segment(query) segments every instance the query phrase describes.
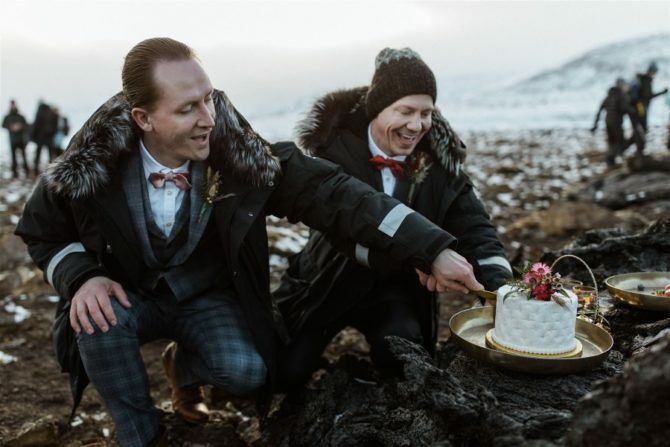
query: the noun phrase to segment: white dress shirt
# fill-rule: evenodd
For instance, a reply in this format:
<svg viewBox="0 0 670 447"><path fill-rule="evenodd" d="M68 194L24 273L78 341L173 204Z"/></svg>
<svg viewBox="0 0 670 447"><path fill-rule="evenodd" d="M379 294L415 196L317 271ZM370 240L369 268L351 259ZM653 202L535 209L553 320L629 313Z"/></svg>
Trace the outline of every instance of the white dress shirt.
<svg viewBox="0 0 670 447"><path fill-rule="evenodd" d="M180 190L173 182L165 182L164 188L155 188L149 181L149 175L155 172L166 173L171 171L175 173L181 173L188 172L190 160L178 167L173 169L164 166L157 161L153 157L146 148L142 140L140 142L140 150L150 206L155 223L167 237L170 233L174 224L176 215L180 208L184 197L185 191Z"/></svg>
<svg viewBox="0 0 670 447"><path fill-rule="evenodd" d="M384 167L381 171L383 187L383 192L392 197L396 183L396 179L389 167ZM405 161L406 157L402 155L390 157L381 150L375 143L371 133L371 125L368 126L368 142L370 151L373 157L379 155L387 159L392 159L398 161Z"/></svg>

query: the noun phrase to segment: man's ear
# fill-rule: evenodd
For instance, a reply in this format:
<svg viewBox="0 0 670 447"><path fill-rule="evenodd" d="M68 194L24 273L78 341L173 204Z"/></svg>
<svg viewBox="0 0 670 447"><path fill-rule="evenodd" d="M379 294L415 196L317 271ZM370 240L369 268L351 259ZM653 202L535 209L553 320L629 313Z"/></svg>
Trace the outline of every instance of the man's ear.
<svg viewBox="0 0 670 447"><path fill-rule="evenodd" d="M150 119L148 111L145 109L136 107L131 110L131 115L133 119L141 130L145 132L149 132L153 130L153 126Z"/></svg>

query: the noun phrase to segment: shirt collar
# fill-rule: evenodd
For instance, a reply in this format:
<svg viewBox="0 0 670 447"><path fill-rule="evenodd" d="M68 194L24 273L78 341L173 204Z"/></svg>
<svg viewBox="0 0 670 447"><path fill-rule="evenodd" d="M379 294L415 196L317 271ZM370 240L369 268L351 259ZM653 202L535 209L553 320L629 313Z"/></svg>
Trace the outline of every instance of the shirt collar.
<svg viewBox="0 0 670 447"><path fill-rule="evenodd" d="M399 161L405 161L406 157L407 156L401 155L390 157L380 149L375 142L372 136L371 131L371 124L369 124L368 129L368 145L371 153L373 157L378 155L388 159Z"/></svg>
<svg viewBox="0 0 670 447"><path fill-rule="evenodd" d="M190 160L185 162L184 164L176 168L172 169L165 166L158 162L150 153L147 149L142 140L140 138L140 152L144 170L145 177L148 178L150 174L155 172L159 172L163 173L173 171L171 172L180 173L187 172L190 164Z"/></svg>

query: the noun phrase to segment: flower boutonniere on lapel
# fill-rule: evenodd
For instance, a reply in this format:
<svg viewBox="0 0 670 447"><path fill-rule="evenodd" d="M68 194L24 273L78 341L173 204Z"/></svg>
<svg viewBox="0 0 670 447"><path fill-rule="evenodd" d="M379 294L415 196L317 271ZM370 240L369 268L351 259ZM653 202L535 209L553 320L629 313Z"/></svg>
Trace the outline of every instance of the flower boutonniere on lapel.
<svg viewBox="0 0 670 447"><path fill-rule="evenodd" d="M203 186L202 193L202 199L203 203L199 215L198 221L200 221L209 208L211 208L216 203L227 198L235 196L235 193L224 194L220 194L221 178L219 171L215 171L211 167L207 167L206 180Z"/></svg>
<svg viewBox="0 0 670 447"><path fill-rule="evenodd" d="M405 166L405 173L410 182L410 187L408 197L409 204L412 204L414 197L415 196L419 185L425 180L432 165L432 164L429 160L429 155L423 151L419 151L414 153L411 158Z"/></svg>

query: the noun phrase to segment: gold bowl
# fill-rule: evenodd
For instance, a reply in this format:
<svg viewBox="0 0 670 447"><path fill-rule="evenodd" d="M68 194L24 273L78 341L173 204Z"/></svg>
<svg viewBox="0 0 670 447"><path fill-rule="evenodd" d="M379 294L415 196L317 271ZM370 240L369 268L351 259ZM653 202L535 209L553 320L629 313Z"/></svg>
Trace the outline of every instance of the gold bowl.
<svg viewBox="0 0 670 447"><path fill-rule="evenodd" d="M613 339L607 331L596 325L580 319L576 319L576 337L582 345L581 357L559 358L543 356L527 356L490 348L486 343L486 334L493 326L494 307L487 306L464 310L452 316L449 323L451 334L450 338L468 354L476 359L492 365L516 371L534 374L547 374L562 375L586 371L597 367L606 359L613 345Z"/></svg>
<svg viewBox="0 0 670 447"><path fill-rule="evenodd" d="M670 272L637 272L612 276L606 279L605 283L609 293L615 300L634 307L663 312L670 312L670 297L659 296L652 293L656 290L663 290L665 285L670 284ZM637 289L640 284L644 287L642 290Z"/></svg>

